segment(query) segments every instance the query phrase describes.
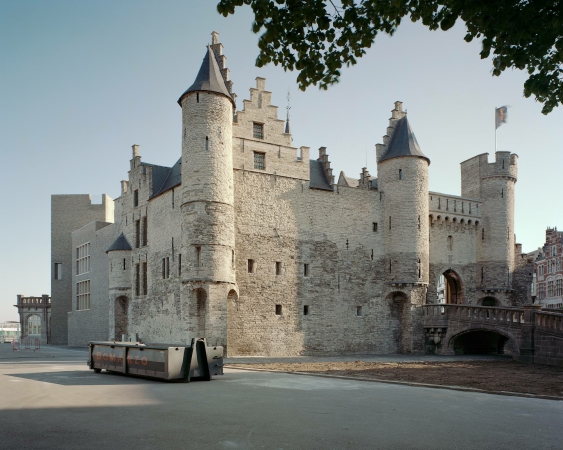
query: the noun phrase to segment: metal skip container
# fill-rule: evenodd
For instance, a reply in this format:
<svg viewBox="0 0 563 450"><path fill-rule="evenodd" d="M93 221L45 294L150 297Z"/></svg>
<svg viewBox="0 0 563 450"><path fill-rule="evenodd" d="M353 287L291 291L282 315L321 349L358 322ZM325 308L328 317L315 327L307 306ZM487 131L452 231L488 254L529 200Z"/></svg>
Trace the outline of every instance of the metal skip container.
<svg viewBox="0 0 563 450"><path fill-rule="evenodd" d="M223 347L219 346L208 347L205 338L192 339L191 345L159 344L144 344L133 342L89 342L88 346L89 352L88 366L98 374L103 368L107 371L166 380L175 380L187 382L195 380L210 381L213 375L223 375Z"/></svg>

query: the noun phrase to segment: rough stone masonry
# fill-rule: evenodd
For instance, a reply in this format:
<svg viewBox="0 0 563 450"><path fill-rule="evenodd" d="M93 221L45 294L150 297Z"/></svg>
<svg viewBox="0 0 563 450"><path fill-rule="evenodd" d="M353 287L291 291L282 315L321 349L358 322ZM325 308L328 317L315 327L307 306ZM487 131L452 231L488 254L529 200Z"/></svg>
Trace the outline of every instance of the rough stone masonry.
<svg viewBox="0 0 563 450"><path fill-rule="evenodd" d="M376 144L377 179L362 168L359 180L341 174L336 182L325 146L319 149L319 157L311 159L309 146L294 147L289 121L280 119L263 78L258 78L241 110L236 111L236 99L218 34L214 32L195 81L178 99L182 115L182 150L178 161L169 168L143 162L138 145L134 145L128 178L121 182L121 196L114 200L104 196L104 205L92 205L86 196L53 196L53 263L63 263L65 276L52 282L53 343L81 345L92 339L121 339L122 335L147 342L189 342L193 337L206 336L210 343L226 346L228 355L274 355L419 352L425 348L421 305L435 302L438 279L445 276L447 303L507 306L524 304L528 297L530 265L514 238L514 188L517 177L517 155L498 151L492 164L484 153L461 163L462 196L428 192L429 157L420 148L401 102L395 102L382 144ZM77 274L76 248L89 242L89 272ZM77 283L91 278L87 304Z"/></svg>

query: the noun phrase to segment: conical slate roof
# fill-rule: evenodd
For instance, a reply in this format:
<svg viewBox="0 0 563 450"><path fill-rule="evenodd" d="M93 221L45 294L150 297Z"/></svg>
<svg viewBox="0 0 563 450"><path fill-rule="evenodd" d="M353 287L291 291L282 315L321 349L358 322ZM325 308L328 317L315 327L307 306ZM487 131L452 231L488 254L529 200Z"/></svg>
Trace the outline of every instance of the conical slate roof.
<svg viewBox="0 0 563 450"><path fill-rule="evenodd" d="M396 122L391 140L386 151L382 156L379 161L383 161L397 157L412 156L424 158L430 163L429 158L424 155L421 150L406 116L405 116Z"/></svg>
<svg viewBox="0 0 563 450"><path fill-rule="evenodd" d="M133 249L124 235L123 231L114 242L108 249L106 252L107 253L111 251L127 250L129 251Z"/></svg>
<svg viewBox="0 0 563 450"><path fill-rule="evenodd" d="M223 77L213 50L208 46L199 71L195 81L182 95L177 102L180 104L183 97L190 92L203 91L214 92L222 94L228 97L233 102L232 98L225 84Z"/></svg>

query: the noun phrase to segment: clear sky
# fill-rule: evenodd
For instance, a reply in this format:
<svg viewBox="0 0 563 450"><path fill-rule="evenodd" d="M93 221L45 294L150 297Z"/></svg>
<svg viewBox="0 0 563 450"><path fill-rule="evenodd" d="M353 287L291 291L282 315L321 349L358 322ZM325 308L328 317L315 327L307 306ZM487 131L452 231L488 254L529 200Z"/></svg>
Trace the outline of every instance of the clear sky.
<svg viewBox="0 0 563 450"><path fill-rule="evenodd" d="M217 13L214 0L176 0L18 1L0 0L0 152L4 169L0 182L4 202L0 222L0 320L17 320L16 295L50 294L50 195L89 193L98 199L103 192L115 198L120 192L119 180L127 178L132 144L139 144L144 162L172 166L181 153L181 109L175 101L194 80L213 30L219 31L240 109L256 76L265 77L267 89L273 92L273 102L284 116L288 88L291 93L291 125L295 146L310 146L313 159L319 146L326 146L335 172L358 178L364 164L376 176L375 144L382 141L395 100L403 101L421 149L430 159L430 190L460 196L460 162L482 152L494 153L494 106L509 105L509 123L498 129L498 150L509 150L519 155L519 177L516 187L516 234L526 253L544 244L546 226L563 226L560 195L563 163L563 107L544 117L539 104L522 96L526 73L509 70L500 77L491 77L491 62L479 59L479 42L465 43L462 22L447 32L430 31L419 24L403 23L394 37L381 36L356 66L342 70L342 81L325 92L312 87L302 94L295 86L296 73L286 73L278 67L255 68L257 36L250 31L253 15L248 7L225 19Z"/></svg>

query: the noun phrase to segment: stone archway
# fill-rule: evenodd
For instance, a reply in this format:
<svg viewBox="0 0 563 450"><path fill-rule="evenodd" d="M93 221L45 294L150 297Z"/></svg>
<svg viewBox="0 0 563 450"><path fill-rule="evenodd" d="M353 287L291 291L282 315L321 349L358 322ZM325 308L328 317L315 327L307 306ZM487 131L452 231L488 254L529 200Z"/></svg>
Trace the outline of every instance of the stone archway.
<svg viewBox="0 0 563 450"><path fill-rule="evenodd" d="M240 342L240 334L242 333L241 324L239 318L239 313L240 307L238 293L232 288L227 295L227 344L224 350L225 354L229 355L229 348L231 353L235 350L237 342Z"/></svg>
<svg viewBox="0 0 563 450"><path fill-rule="evenodd" d="M391 342L392 344L391 353L410 353L412 350L412 325L410 322L410 302L408 297L404 292L396 291L387 295L386 299L389 309L390 314L389 321L389 330L391 334Z"/></svg>
<svg viewBox="0 0 563 450"><path fill-rule="evenodd" d="M437 293L438 303L457 304L464 304L463 285L462 280L458 273L452 269L448 269L439 276L437 287Z"/></svg>
<svg viewBox="0 0 563 450"><path fill-rule="evenodd" d="M490 296L488 296L483 298L478 301L478 305L483 306L493 307L497 307L501 305L500 301L494 297Z"/></svg>
<svg viewBox="0 0 563 450"><path fill-rule="evenodd" d="M499 355L503 354L510 355L515 355L519 354L518 344L512 336L495 330L485 329L475 329L461 332L450 338L449 345L450 349L456 354L492 354Z"/></svg>
<svg viewBox="0 0 563 450"><path fill-rule="evenodd" d="M115 313L114 318L115 322L114 331L114 340L119 341L124 340L122 336L128 334L128 314L129 300L127 296L121 296L115 299L114 312Z"/></svg>

